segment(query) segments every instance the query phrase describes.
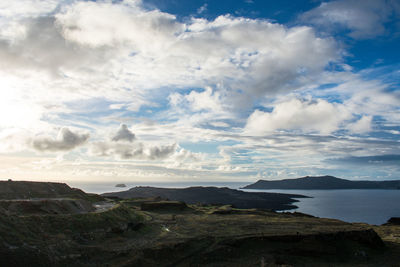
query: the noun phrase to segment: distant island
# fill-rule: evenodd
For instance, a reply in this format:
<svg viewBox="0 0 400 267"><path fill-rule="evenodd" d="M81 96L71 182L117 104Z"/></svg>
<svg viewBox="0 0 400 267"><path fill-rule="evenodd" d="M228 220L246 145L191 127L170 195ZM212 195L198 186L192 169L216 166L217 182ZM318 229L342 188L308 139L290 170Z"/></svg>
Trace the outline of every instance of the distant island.
<svg viewBox="0 0 400 267"><path fill-rule="evenodd" d="M207 204L214 204L231 205L237 208L254 208L274 210L288 210L298 208L294 205L291 204L298 201L293 198L305 198L306 196L290 194L270 193L250 193L227 188L207 187L172 188L167 188L145 187L140 186L132 188L126 191L107 193L101 195L105 197L117 197L122 199L137 198L150 198L159 197L163 199L178 201L182 201L189 204L194 204L198 203Z"/></svg>
<svg viewBox="0 0 400 267"><path fill-rule="evenodd" d="M260 180L255 183L243 187L243 189L306 189L304 190L311 189L376 189L400 189L400 180L386 181L353 181L339 178L332 176L307 176L302 178L290 179L276 180L274 181Z"/></svg>
<svg viewBox="0 0 400 267"><path fill-rule="evenodd" d="M122 188L128 187L124 184L122 183L120 184L116 184L115 187Z"/></svg>

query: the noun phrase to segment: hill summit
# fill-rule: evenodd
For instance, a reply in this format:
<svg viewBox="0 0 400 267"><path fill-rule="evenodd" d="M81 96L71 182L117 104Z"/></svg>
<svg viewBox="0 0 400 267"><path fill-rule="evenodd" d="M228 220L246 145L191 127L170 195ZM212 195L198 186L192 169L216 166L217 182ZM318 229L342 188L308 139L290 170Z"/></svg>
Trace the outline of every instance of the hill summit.
<svg viewBox="0 0 400 267"><path fill-rule="evenodd" d="M0 181L0 199L19 199L42 198L66 198L85 199L89 198L88 194L79 189L69 187L66 183L44 182L22 181L13 181L9 180L7 181Z"/></svg>

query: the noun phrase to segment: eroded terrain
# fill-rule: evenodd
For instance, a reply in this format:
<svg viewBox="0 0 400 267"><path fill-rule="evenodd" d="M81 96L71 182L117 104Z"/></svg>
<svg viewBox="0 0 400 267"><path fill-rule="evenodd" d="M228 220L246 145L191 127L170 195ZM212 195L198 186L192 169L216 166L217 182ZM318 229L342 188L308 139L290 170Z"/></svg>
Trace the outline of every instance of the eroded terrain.
<svg viewBox="0 0 400 267"><path fill-rule="evenodd" d="M228 205L188 205L182 202L163 200L159 198L121 199L103 199L99 202L100 198L83 196L96 210L66 213L64 209L35 207L41 212L26 213L24 209L14 208L12 213L7 212L7 207L2 207L0 219L0 266L203 266L397 266L400 261L400 226L393 224L374 226L366 224L350 224L338 220L318 218L298 213L279 213L271 211L254 209L235 209Z"/></svg>

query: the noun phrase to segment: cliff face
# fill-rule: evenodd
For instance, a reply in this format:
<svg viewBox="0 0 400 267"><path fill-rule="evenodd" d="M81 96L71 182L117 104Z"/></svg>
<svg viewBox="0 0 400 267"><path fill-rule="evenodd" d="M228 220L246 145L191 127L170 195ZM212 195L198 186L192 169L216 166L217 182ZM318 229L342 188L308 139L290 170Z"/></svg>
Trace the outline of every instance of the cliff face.
<svg viewBox="0 0 400 267"><path fill-rule="evenodd" d="M264 180L260 180L253 184L248 185L243 189L400 189L400 180L390 181L354 181L343 179L338 178L331 176L323 176L313 177L307 176L302 178L292 179L287 179L271 181Z"/></svg>

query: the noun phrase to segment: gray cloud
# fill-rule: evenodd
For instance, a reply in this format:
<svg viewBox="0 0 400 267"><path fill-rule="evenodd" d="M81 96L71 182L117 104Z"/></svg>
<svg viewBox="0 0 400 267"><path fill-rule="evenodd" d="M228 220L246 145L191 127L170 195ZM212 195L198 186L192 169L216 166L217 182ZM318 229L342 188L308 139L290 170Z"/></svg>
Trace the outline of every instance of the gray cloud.
<svg viewBox="0 0 400 267"><path fill-rule="evenodd" d="M0 69L32 70L46 70L54 77L61 78L63 73L74 71L88 72L92 68L107 63L112 50L103 48L96 49L83 47L71 42L65 40L55 18L50 15L33 18L27 18L15 23L23 28L18 36L17 32L12 36L5 36L0 33Z"/></svg>
<svg viewBox="0 0 400 267"><path fill-rule="evenodd" d="M155 146L148 148L148 155L149 159L163 159L168 157L175 153L177 146L176 144L172 144L172 145L161 146L159 147Z"/></svg>
<svg viewBox="0 0 400 267"><path fill-rule="evenodd" d="M135 134L128 129L127 125L123 124L122 123L116 134L112 139L112 141L118 142L119 141L124 141L133 142L135 139Z"/></svg>
<svg viewBox="0 0 400 267"><path fill-rule="evenodd" d="M338 29L346 29L350 31L349 36L356 39L366 39L385 34L385 23L389 22L392 20L398 20L400 13L400 5L398 2L389 0L337 0L339 1L324 2L318 7L307 12L301 15L300 20L303 22L315 25L320 26L329 31L334 31Z"/></svg>
<svg viewBox="0 0 400 267"><path fill-rule="evenodd" d="M103 142L96 142L91 144L90 151L92 155L105 157L116 156L122 159L143 158L143 146L141 143L131 144L124 144L113 142Z"/></svg>
<svg viewBox="0 0 400 267"><path fill-rule="evenodd" d="M129 129L127 125L121 124L116 134L109 141L93 142L90 148L89 153L96 156L108 157L112 157L114 156L121 159L152 160L161 160L166 159L176 154L177 158L182 159L193 157L193 155L182 149L177 152L178 146L176 143L168 145L151 145L140 142L133 142L136 138L134 134Z"/></svg>
<svg viewBox="0 0 400 267"><path fill-rule="evenodd" d="M62 128L59 133L56 139L48 137L37 137L32 140L32 145L35 150L46 152L47 151L53 152L62 151L66 151L71 150L79 146L84 144L89 139L90 135L88 134L81 134L73 132L67 128Z"/></svg>
<svg viewBox="0 0 400 267"><path fill-rule="evenodd" d="M396 154L391 154L389 155L384 155L362 156L357 156L338 158L334 158L325 160L326 162L335 164L356 165L373 165L392 166L396 166L398 167L400 163L400 155Z"/></svg>
<svg viewBox="0 0 400 267"><path fill-rule="evenodd" d="M89 152L93 155L106 157L115 156L121 159L151 160L162 160L174 155L177 149L177 145L176 144L156 146L145 145L142 143L135 143L127 144L129 143L107 142L96 142L92 144Z"/></svg>

